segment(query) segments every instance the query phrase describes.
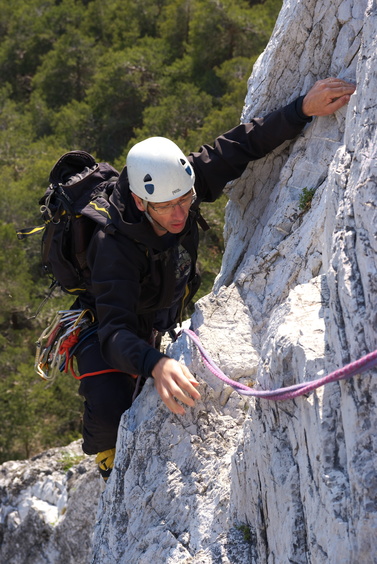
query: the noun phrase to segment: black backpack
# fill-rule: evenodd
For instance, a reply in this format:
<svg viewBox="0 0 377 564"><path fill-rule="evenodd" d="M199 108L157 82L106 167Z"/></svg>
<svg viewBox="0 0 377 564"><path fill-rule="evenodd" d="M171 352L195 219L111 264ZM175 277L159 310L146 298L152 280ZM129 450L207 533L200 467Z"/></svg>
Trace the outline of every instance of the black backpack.
<svg viewBox="0 0 377 564"><path fill-rule="evenodd" d="M52 277L51 289L58 285L68 294L79 295L86 291L90 280L90 274L86 260L86 252L93 233L98 225L104 226L110 225L108 212L109 204L108 200L119 174L117 170L107 163L97 163L92 155L84 151L71 151L61 156L52 169L49 178L50 185L39 202L44 225L28 229L19 230L16 235L21 239L43 231L42 244L42 263L44 272Z"/></svg>

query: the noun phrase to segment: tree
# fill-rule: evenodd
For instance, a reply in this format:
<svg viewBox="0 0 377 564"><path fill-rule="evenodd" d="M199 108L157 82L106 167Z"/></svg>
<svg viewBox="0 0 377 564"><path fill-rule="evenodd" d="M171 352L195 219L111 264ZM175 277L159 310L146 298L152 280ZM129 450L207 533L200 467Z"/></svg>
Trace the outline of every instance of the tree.
<svg viewBox="0 0 377 564"><path fill-rule="evenodd" d="M12 98L17 101L27 101L32 90L31 81L39 66L41 59L53 46L57 38L65 34L69 26L79 28L82 19L83 7L81 3L73 0L67 0L57 3L53 0L29 0L26 7L24 0L13 0L11 5L5 0L0 0L1 28L7 31L0 45L0 72L2 79L12 85Z"/></svg>
<svg viewBox="0 0 377 564"><path fill-rule="evenodd" d="M214 68L220 65L225 60L240 56L250 56L254 53L260 53L268 39L269 35L259 24L259 18L255 16L253 11L244 0L223 0L219 2L215 0L198 0L194 3L189 35L189 53L192 57L195 70L195 81L203 88L215 95L219 92L219 85L214 72Z"/></svg>
<svg viewBox="0 0 377 564"><path fill-rule="evenodd" d="M186 141L190 131L201 126L212 105L212 100L211 96L202 92L196 87L188 83L182 83L177 93L164 97L158 105L154 106L148 106L143 113L143 127L135 130L135 136L129 143L129 148L136 142L150 136L165 136L170 138L176 142L183 150L186 150Z"/></svg>
<svg viewBox="0 0 377 564"><path fill-rule="evenodd" d="M70 27L55 43L53 48L45 54L32 81L32 87L40 97L44 99L49 108L56 109L74 100L81 102L84 98L93 76L98 49L95 48L93 40L84 36L80 30Z"/></svg>
<svg viewBox="0 0 377 564"><path fill-rule="evenodd" d="M192 8L193 0L173 0L165 5L161 14L158 27L160 35L165 39L171 54L176 59L181 59L185 56L189 39L189 32L191 21Z"/></svg>
<svg viewBox="0 0 377 564"><path fill-rule="evenodd" d="M96 149L102 159L111 160L118 156L131 137L134 129L142 124L143 110L159 96L159 74L164 64L165 45L162 40L146 38L132 48L121 51L107 51L98 62L92 85L88 91L85 101L91 109L94 129L92 133Z"/></svg>

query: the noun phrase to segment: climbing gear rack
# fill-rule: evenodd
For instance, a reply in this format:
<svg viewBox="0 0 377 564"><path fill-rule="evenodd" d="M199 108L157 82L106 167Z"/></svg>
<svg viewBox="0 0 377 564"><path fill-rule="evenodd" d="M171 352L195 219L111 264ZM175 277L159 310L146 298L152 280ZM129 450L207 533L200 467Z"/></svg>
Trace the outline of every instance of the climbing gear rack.
<svg viewBox="0 0 377 564"><path fill-rule="evenodd" d="M52 322L41 334L36 344L36 352L34 368L37 374L44 380L53 381L60 372L68 372L69 369L75 377L73 362L73 357L70 352L73 346L77 344L82 331L90 327L94 321L94 316L91 310L87 309L78 309L74 310L61 310L57 312Z"/></svg>

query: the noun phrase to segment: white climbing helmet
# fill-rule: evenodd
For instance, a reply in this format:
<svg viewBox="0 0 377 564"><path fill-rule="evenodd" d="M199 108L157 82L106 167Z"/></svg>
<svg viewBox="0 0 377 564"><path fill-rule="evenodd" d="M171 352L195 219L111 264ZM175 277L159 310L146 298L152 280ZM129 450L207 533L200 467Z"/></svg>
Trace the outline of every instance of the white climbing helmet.
<svg viewBox="0 0 377 564"><path fill-rule="evenodd" d="M145 201L156 203L161 202L167 202L184 195L194 187L195 176L192 166L177 145L172 141L163 137L151 137L134 145L129 152L126 161L128 177L131 191Z"/></svg>

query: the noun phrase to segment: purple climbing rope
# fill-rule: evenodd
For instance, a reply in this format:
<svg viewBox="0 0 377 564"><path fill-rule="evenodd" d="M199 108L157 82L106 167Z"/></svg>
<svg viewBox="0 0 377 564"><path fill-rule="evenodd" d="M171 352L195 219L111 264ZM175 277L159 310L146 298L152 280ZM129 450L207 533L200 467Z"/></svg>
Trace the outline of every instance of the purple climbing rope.
<svg viewBox="0 0 377 564"><path fill-rule="evenodd" d="M294 398L309 393L315 389L329 383L343 379L347 379L371 369L377 365L377 350L368 354L357 360L319 379L269 391L259 390L255 390L245 385L230 379L219 369L206 350L205 350L196 334L192 330L183 329L182 333L186 334L196 346L200 352L205 364L214 375L232 387L241 394L247 396L252 396L264 399L275 400L285 400Z"/></svg>

